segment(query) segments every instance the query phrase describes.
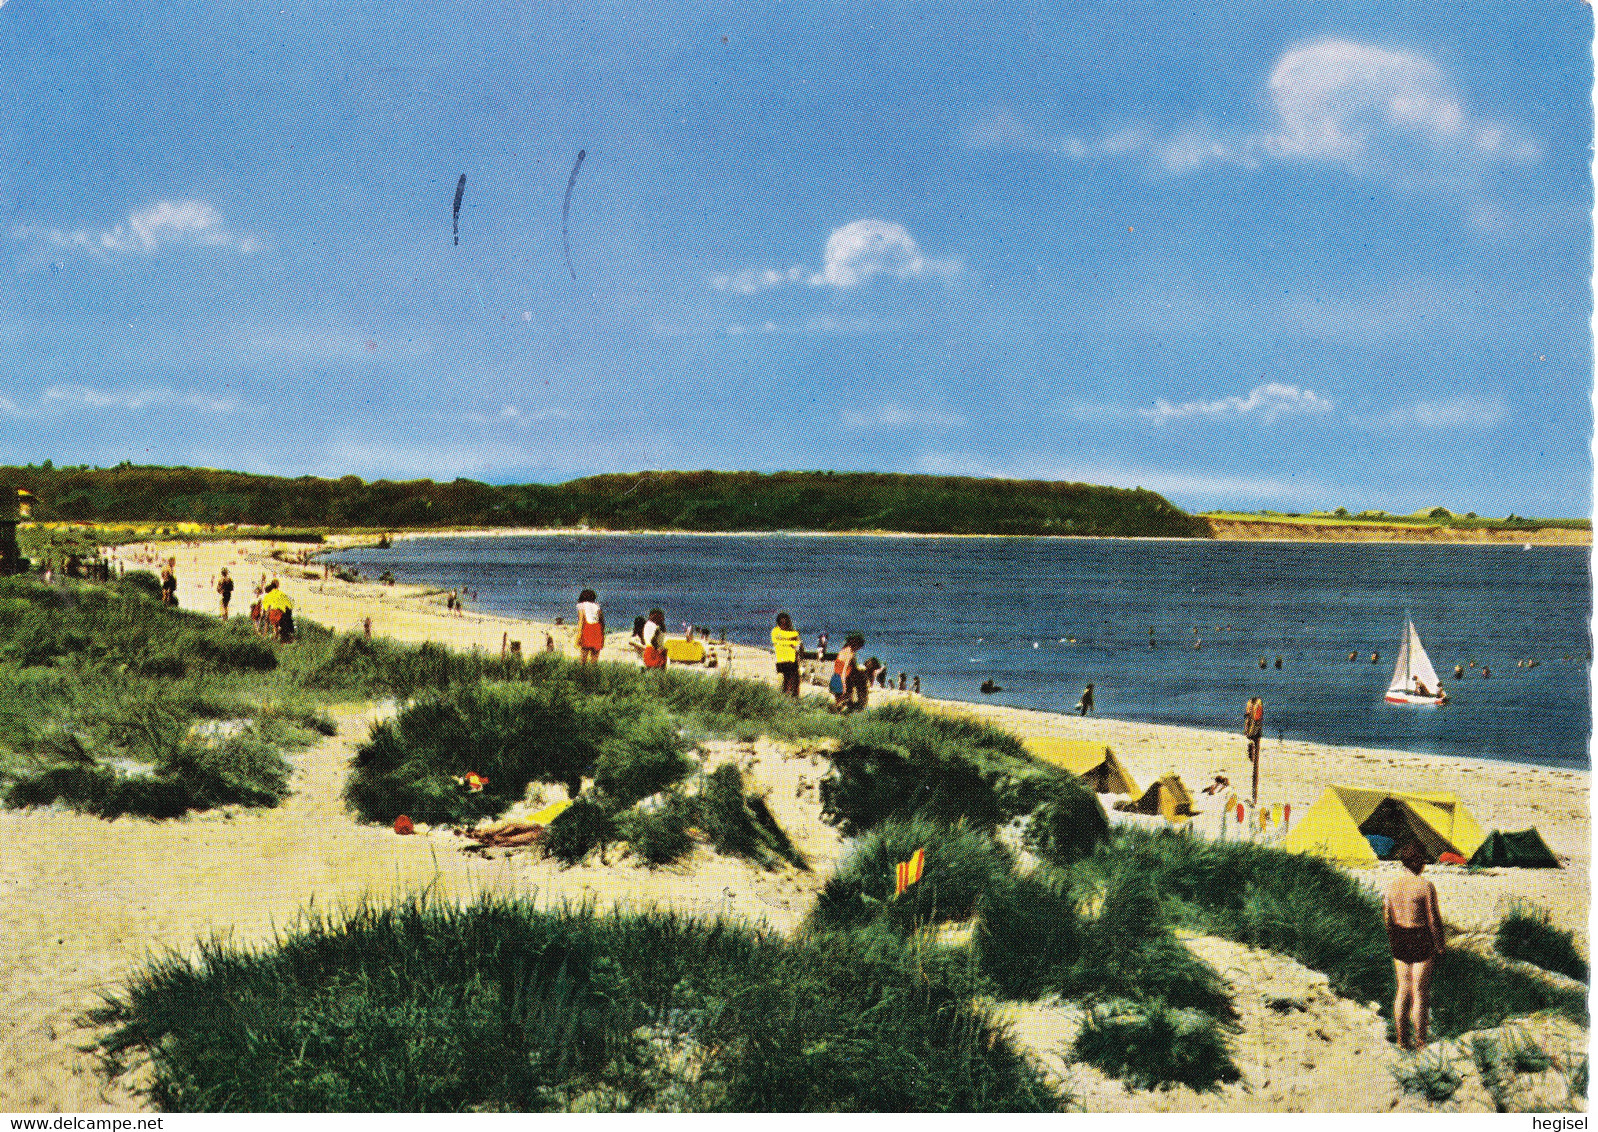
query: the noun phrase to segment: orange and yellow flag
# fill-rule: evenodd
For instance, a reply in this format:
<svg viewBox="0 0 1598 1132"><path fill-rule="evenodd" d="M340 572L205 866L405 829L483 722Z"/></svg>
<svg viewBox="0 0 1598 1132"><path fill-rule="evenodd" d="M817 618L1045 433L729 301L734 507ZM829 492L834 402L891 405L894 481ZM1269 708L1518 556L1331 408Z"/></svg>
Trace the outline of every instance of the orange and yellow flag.
<svg viewBox="0 0 1598 1132"><path fill-rule="evenodd" d="M924 865L924 849L918 848L908 861L896 863L896 888L895 897L900 896L910 886L918 882L922 877Z"/></svg>

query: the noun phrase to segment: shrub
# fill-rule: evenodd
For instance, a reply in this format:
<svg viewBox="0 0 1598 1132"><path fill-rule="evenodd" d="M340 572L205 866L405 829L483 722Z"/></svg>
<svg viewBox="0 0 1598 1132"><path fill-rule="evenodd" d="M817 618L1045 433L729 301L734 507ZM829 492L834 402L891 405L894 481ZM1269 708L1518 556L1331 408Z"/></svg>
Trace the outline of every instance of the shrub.
<svg viewBox="0 0 1598 1132"><path fill-rule="evenodd" d="M1442 1046L1438 1044L1429 1052L1420 1053L1411 1060L1393 1069L1393 1075L1404 1092L1420 1096L1434 1105L1450 1101L1463 1083L1463 1078L1446 1055Z"/></svg>
<svg viewBox="0 0 1598 1132"><path fill-rule="evenodd" d="M652 866L669 864L689 854L694 844L687 831L692 811L691 804L678 793L669 795L664 804L648 811L634 809L617 816L618 836L627 842L637 856Z"/></svg>
<svg viewBox="0 0 1598 1132"><path fill-rule="evenodd" d="M1584 1026L1588 1023L1586 991L1554 984L1548 980L1512 968L1489 957L1458 948L1448 948L1436 963L1430 996L1432 1028L1439 1037L1451 1037L1474 1030L1496 1027L1509 1019L1548 1010L1556 1012Z"/></svg>
<svg viewBox="0 0 1598 1132"><path fill-rule="evenodd" d="M1080 957L1059 988L1064 992L1095 998L1157 999L1174 1008L1195 1010L1229 1025L1236 1015L1225 986L1217 973L1172 936L1165 910L1149 878L1127 866L1113 873L1103 894L1098 917L1084 919Z"/></svg>
<svg viewBox="0 0 1598 1132"><path fill-rule="evenodd" d="M601 742L610 732L609 720L591 704L575 701L567 689L505 684L472 685L426 694L392 720L375 726L369 741L357 750L345 796L363 819L388 824L401 813L433 823L465 823L498 814L522 798L530 781L564 784L570 797L580 792L582 774L598 757ZM473 792L456 782L471 771L489 780L481 791Z"/></svg>
<svg viewBox="0 0 1598 1132"><path fill-rule="evenodd" d="M60 801L82 811L111 819L126 815L153 818L175 818L191 810L204 810L231 804L272 807L288 795L289 766L275 748L253 736L239 734L215 745L181 742L164 751L147 771L120 771L96 762L51 765L17 775L6 791L6 803L12 806L38 806Z"/></svg>
<svg viewBox="0 0 1598 1132"><path fill-rule="evenodd" d="M1140 1002L1116 1000L1092 1006L1072 1046L1073 1056L1140 1089L1181 1084L1200 1092L1216 1090L1220 1084L1240 1080L1241 1074L1231 1057L1228 1041L1212 1020L1200 1012L1171 1007L1158 1000Z"/></svg>
<svg viewBox="0 0 1598 1132"><path fill-rule="evenodd" d="M546 828L541 843L546 855L554 858L567 867L580 863L589 853L597 848L603 856L604 848L618 837L619 832L613 815L602 802L589 797L579 797Z"/></svg>
<svg viewBox="0 0 1598 1132"><path fill-rule="evenodd" d="M1328 861L1305 854L1290 854L1249 842L1214 842L1173 832L1118 827L1110 843L1084 864L1085 871L1105 874L1120 865L1145 876L1176 923L1286 955L1327 974L1334 990L1343 997L1390 1006L1394 991L1393 973L1378 898ZM1434 983L1433 998L1441 987Z"/></svg>
<svg viewBox="0 0 1598 1132"><path fill-rule="evenodd" d="M1052 783L1043 802L1028 820L1023 833L1024 845L1042 859L1057 866L1068 866L1088 856L1109 838L1109 823L1098 798L1079 780L1071 776Z"/></svg>
<svg viewBox="0 0 1598 1132"><path fill-rule="evenodd" d="M990 725L959 717L932 715L904 702L895 702L876 709L846 727L840 747L832 756L833 772L822 783L823 812L847 834L855 836L887 820L918 816L947 823L963 820L969 825L991 829L1006 819L1032 811L1065 773L1029 759L1016 738Z"/></svg>
<svg viewBox="0 0 1598 1132"><path fill-rule="evenodd" d="M992 980L1003 997L1027 1001L1074 984L1072 972L1082 955L1084 929L1066 879L1041 869L1025 875L1012 875L982 891L977 904L978 918L972 941L981 971Z"/></svg>
<svg viewBox="0 0 1598 1132"><path fill-rule="evenodd" d="M1548 909L1521 903L1502 919L1495 935L1495 948L1501 955L1531 963L1542 968L1562 974L1585 983L1589 974L1588 965L1578 951L1572 932L1555 927Z"/></svg>
<svg viewBox="0 0 1598 1132"><path fill-rule="evenodd" d="M660 711L647 709L616 716L614 722L615 732L599 741L594 777L595 787L622 806L657 793L679 782L691 772L696 764L684 754L685 744L672 721Z"/></svg>
<svg viewBox="0 0 1598 1132"><path fill-rule="evenodd" d="M804 859L778 825L761 797L744 793L742 776L735 764L725 763L701 780L699 792L693 800L693 816L696 823L709 837L716 850L725 855L746 857L769 868L780 858L800 868L808 868Z"/></svg>
<svg viewBox="0 0 1598 1132"><path fill-rule="evenodd" d="M865 837L824 886L809 917L813 924L824 927L851 927L881 920L903 931L930 923L970 919L984 893L1009 883L1014 855L986 831L920 819L886 822ZM896 898L896 864L910 859L917 849L924 850L923 878Z"/></svg>

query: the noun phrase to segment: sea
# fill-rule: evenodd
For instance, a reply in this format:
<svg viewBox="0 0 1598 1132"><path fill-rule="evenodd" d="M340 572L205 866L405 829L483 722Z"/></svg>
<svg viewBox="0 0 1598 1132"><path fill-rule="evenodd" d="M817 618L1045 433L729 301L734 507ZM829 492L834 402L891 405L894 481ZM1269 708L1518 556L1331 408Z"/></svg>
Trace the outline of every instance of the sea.
<svg viewBox="0 0 1598 1132"><path fill-rule="evenodd" d="M659 606L673 635L689 624L731 641L767 647L776 613L788 611L809 649L826 632L832 652L854 631L867 638L862 657L880 657L895 684L901 672L932 697L1070 713L1092 682L1095 714L1120 719L1240 731L1245 700L1263 696L1267 737L1588 769L1591 728L1591 551L1585 547L1088 539L579 533L399 539L390 548L356 547L325 556L372 577L389 570L399 581L470 591L472 608L508 616L573 622L579 591L594 588L613 632ZM1383 701L1408 616L1451 697L1443 707L1398 706Z"/></svg>

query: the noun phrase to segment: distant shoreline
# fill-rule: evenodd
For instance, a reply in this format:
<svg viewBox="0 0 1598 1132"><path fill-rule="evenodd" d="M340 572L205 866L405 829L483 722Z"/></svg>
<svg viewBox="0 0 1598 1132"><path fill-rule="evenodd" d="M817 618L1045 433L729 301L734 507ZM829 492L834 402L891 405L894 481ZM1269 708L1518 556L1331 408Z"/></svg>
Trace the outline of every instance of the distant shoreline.
<svg viewBox="0 0 1598 1132"><path fill-rule="evenodd" d="M327 550L369 546L385 536L394 541L420 539L573 536L637 537L642 536L839 538L843 537L899 539L1032 539L1067 541L1099 540L1149 542L1285 542L1462 545L1517 545L1591 547L1591 531L1561 528L1541 528L1521 531L1463 530L1441 527L1413 526L1396 531L1377 525L1325 526L1274 520L1228 520L1208 520L1216 534L1210 540L1162 536L1120 536L911 532L875 530L825 531L785 530L739 531L694 531L667 529L527 528L399 529L371 534L343 534L329 536Z"/></svg>

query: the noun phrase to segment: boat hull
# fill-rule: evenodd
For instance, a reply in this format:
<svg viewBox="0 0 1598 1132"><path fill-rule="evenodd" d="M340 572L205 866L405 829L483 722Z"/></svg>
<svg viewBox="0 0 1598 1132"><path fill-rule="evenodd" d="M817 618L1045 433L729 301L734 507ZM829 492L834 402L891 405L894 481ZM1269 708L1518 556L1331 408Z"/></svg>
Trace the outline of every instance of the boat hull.
<svg viewBox="0 0 1598 1132"><path fill-rule="evenodd" d="M1386 702L1403 705L1426 706L1439 706L1441 701L1437 697L1431 696L1423 696L1405 692L1389 691L1384 696Z"/></svg>

